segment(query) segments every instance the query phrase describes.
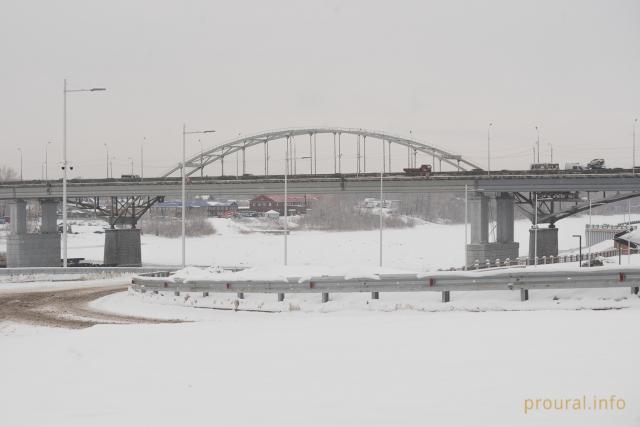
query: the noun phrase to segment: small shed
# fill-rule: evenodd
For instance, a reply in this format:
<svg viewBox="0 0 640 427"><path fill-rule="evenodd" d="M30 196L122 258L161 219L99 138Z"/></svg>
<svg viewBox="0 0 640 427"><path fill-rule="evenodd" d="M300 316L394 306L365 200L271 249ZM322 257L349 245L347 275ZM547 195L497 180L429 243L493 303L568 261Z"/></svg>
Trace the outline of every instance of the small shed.
<svg viewBox="0 0 640 427"><path fill-rule="evenodd" d="M280 216L279 212L278 212L274 210L270 210L264 213L264 215L265 217L273 219L278 219Z"/></svg>

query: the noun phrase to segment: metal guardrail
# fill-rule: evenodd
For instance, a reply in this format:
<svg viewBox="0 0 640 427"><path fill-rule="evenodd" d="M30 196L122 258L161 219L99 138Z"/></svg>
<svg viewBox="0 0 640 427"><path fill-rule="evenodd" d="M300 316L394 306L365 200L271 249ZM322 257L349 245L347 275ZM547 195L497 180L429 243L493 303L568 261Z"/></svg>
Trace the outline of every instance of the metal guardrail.
<svg viewBox="0 0 640 427"><path fill-rule="evenodd" d="M177 296L181 292L203 292L206 296L210 292L235 292L241 299L244 293L277 293L280 301L284 299L284 293L321 293L323 302L327 302L329 293L372 292L372 298L377 298L379 292L442 292L442 300L447 303L450 299L450 292L456 291L520 290L523 301L528 299L528 291L534 289L622 288L627 287L636 295L640 284L640 268L616 266L616 268L600 267L587 268L570 271L550 271L540 270L515 272L511 269L458 273L460 272L448 272L429 274L403 274L381 275L376 278L345 278L341 276L329 276L305 278L297 277L290 277L285 280L266 280L262 281L250 280L223 281L209 280L176 281L168 278L169 272L158 272L137 276L132 279L132 289L143 292L150 290L156 293L162 291L173 291Z"/></svg>

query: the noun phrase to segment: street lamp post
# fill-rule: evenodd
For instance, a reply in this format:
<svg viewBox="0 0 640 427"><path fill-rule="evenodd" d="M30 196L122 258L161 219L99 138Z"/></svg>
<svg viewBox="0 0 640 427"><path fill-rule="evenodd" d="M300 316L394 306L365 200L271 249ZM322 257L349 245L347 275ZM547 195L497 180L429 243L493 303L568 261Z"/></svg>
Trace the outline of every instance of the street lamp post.
<svg viewBox="0 0 640 427"><path fill-rule="evenodd" d="M183 269L186 265L186 169L186 135L197 134L214 133L216 130L194 131L186 131L186 124L183 124L182 135L182 155L181 172L182 192L181 227L181 245L182 249L181 258L181 263Z"/></svg>
<svg viewBox="0 0 640 427"><path fill-rule="evenodd" d="M487 174L490 175L491 166L490 162L491 156L491 150L490 152L491 144L491 131L492 123L489 123L487 130L487 153L488 157L487 166Z"/></svg>
<svg viewBox="0 0 640 427"><path fill-rule="evenodd" d="M284 185L284 266L287 266L288 260L288 180L289 158L289 154L290 136L287 136L286 142L285 153L285 162Z"/></svg>
<svg viewBox="0 0 640 427"><path fill-rule="evenodd" d="M23 179L23 152L21 148L19 148L17 149L20 154L20 181L24 180Z"/></svg>
<svg viewBox="0 0 640 427"><path fill-rule="evenodd" d="M572 235L572 237L575 237L579 239L579 258L578 262L580 268L581 265L582 255L582 236L580 235Z"/></svg>
<svg viewBox="0 0 640 427"><path fill-rule="evenodd" d="M464 239L465 243L465 252L466 250L466 246L468 243L468 186L469 185L465 184L465 210L464 215L465 221L465 225L464 229L465 235ZM465 259L465 263L466 265L466 261Z"/></svg>
<svg viewBox="0 0 640 427"><path fill-rule="evenodd" d="M144 145L146 142L146 137L143 137L143 140L140 147L140 177L143 178L144 178Z"/></svg>
<svg viewBox="0 0 640 427"><path fill-rule="evenodd" d="M62 167L63 171L63 193L62 202L63 224L63 240L62 244L63 248L63 266L65 269L68 265L68 251L67 214L67 189L68 171L69 165L67 157L67 94L73 92L88 92L105 91L106 89L97 87L89 89L68 89L66 79L64 79L63 88L63 163Z"/></svg>
<svg viewBox="0 0 640 427"><path fill-rule="evenodd" d="M633 175L635 176L636 156L636 126L639 118L635 118L633 122L633 135L632 133L633 148L632 170Z"/></svg>
<svg viewBox="0 0 640 427"><path fill-rule="evenodd" d="M538 245L538 221L537 223L538 215L538 196L536 191L535 195L534 216L535 219L534 222L534 266L537 266L538 262L538 253L537 249Z"/></svg>
<svg viewBox="0 0 640 427"><path fill-rule="evenodd" d="M48 180L48 148L49 144L53 144L51 143L53 142L49 141L45 144L45 180L49 181Z"/></svg>
<svg viewBox="0 0 640 427"><path fill-rule="evenodd" d="M540 135L539 126L535 126L536 131L537 135L536 145L537 147L537 159L536 163L540 163Z"/></svg>
<svg viewBox="0 0 640 427"><path fill-rule="evenodd" d="M589 233L587 236L587 240L586 244L588 245L588 267L591 267L591 254L592 238L591 240L592 232L592 201L590 197L590 193L588 192L586 198L582 197L582 200L588 200L589 206Z"/></svg>
<svg viewBox="0 0 640 427"><path fill-rule="evenodd" d="M109 177L109 164L110 160L108 146L106 142L102 144L104 145L106 152L106 174L107 180Z"/></svg>
<svg viewBox="0 0 640 427"><path fill-rule="evenodd" d="M313 157L311 156L291 157L289 147L289 136L287 136L287 142L285 150L285 163L284 186L284 265L286 266L288 263L288 174L289 164L291 160L300 159L310 159Z"/></svg>
<svg viewBox="0 0 640 427"><path fill-rule="evenodd" d="M593 225L592 221L591 206L591 194L589 194L589 233L592 237L593 236L592 229ZM592 238L589 238L589 267L591 267L591 243Z"/></svg>
<svg viewBox="0 0 640 427"><path fill-rule="evenodd" d="M628 208L627 229L627 255L628 264L630 264L630 255L631 249L630 232L631 234L630 222L631 208L630 199L628 199Z"/></svg>
<svg viewBox="0 0 640 427"><path fill-rule="evenodd" d="M130 161L130 175L133 175L134 173L134 161L133 157L128 157L128 158Z"/></svg>

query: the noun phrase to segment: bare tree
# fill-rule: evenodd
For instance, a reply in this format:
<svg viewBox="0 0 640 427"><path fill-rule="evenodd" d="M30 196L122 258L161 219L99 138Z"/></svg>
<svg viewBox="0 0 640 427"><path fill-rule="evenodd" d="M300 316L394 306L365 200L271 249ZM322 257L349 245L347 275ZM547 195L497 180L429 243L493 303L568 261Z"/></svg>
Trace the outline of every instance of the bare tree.
<svg viewBox="0 0 640 427"><path fill-rule="evenodd" d="M4 165L0 166L0 182L3 182L17 180L18 176L16 170L8 166Z"/></svg>

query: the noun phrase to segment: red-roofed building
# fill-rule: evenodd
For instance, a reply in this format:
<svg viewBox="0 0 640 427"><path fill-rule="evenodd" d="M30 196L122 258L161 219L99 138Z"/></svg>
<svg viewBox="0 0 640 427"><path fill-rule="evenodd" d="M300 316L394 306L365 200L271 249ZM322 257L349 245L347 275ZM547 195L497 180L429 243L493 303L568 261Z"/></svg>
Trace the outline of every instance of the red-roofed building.
<svg viewBox="0 0 640 427"><path fill-rule="evenodd" d="M284 215L284 195L260 195L250 200L250 210L257 212L266 212L270 210L274 210L280 213L280 215ZM311 203L311 202L317 200L317 196L301 195L288 195L287 200L287 207L290 214L305 214Z"/></svg>

